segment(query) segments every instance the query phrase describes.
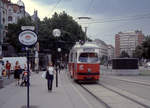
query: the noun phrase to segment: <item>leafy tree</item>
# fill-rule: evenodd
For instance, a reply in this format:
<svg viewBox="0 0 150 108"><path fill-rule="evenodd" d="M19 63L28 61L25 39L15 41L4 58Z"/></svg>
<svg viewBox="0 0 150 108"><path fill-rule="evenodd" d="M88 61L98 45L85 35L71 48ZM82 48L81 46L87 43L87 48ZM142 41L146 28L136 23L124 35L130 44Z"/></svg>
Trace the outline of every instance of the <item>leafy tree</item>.
<svg viewBox="0 0 150 108"><path fill-rule="evenodd" d="M73 18L66 13L64 12L60 13L61 14L53 13L55 14L51 17L53 18L49 18L45 17L43 21L39 24L39 35L40 49L43 49L44 52L44 49L51 49L51 52L56 53L57 48L55 47L59 47L62 48L62 53L68 53L71 48L75 43L76 42L80 40L84 40L85 35L81 27L77 22L73 20ZM52 31L57 28L61 30L61 36L57 38L52 35Z"/></svg>
<svg viewBox="0 0 150 108"><path fill-rule="evenodd" d="M35 26L36 22L38 25L38 39L40 46L40 52L45 53L51 53L54 55L56 55L57 49L57 47L60 47L62 50L62 54L63 56L66 52L67 54L71 48L75 43L76 42L80 40L84 40L85 38L85 34L82 30L81 26L75 21L74 22L73 18L66 13L65 12L59 13L61 14L56 13L51 17L53 18L49 18L45 17L42 22L39 19L35 22L32 21L31 17L25 17L21 19L19 19L17 24L9 24L8 27L8 31L7 36L5 40L9 43L14 46L18 53L21 52L21 47L22 47L19 41L18 40L18 36L21 31L21 26ZM56 38L52 35L52 31L57 28L61 30L61 36Z"/></svg>
<svg viewBox="0 0 150 108"><path fill-rule="evenodd" d="M120 55L120 58L129 57L130 57L126 51L122 51Z"/></svg>
<svg viewBox="0 0 150 108"><path fill-rule="evenodd" d="M143 55L143 47L140 45L138 45L133 53L133 57L141 59Z"/></svg>
<svg viewBox="0 0 150 108"><path fill-rule="evenodd" d="M20 52L21 51L21 47L22 47L18 39L19 34L21 31L21 26L25 26L34 25L31 19L31 17L25 17L23 18L18 20L17 24L9 24L8 27L8 33L7 33L5 41L10 44L15 48L17 52Z"/></svg>
<svg viewBox="0 0 150 108"><path fill-rule="evenodd" d="M150 36L146 36L148 37L145 37L145 39L143 43L142 42L143 52L143 57L147 59L150 59Z"/></svg>

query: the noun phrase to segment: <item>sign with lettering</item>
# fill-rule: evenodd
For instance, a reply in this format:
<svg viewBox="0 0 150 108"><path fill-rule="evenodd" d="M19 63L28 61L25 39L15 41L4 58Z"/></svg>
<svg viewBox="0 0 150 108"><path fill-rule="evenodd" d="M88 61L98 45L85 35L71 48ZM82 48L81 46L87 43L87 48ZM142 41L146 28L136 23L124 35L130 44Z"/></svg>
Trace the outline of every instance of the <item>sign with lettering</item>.
<svg viewBox="0 0 150 108"><path fill-rule="evenodd" d="M86 52L94 52L96 50L92 48L83 48L83 51Z"/></svg>
<svg viewBox="0 0 150 108"><path fill-rule="evenodd" d="M36 33L32 32L34 31L27 30L22 32L19 34L19 39L20 43L21 43L26 46L30 46L35 44L37 41L37 37Z"/></svg>

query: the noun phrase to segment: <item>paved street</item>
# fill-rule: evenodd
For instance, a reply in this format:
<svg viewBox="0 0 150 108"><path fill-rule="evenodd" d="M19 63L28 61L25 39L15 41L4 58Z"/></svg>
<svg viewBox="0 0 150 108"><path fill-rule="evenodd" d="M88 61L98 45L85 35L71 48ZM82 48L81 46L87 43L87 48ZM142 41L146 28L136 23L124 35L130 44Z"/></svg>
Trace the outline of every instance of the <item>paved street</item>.
<svg viewBox="0 0 150 108"><path fill-rule="evenodd" d="M36 108L49 108L47 107L57 108L61 107L62 108L97 108L97 106L100 106L100 103L92 102L88 102L89 100L93 100L92 97L90 98L89 99L90 95L88 94L80 88L80 90L78 89L78 85L73 85L71 81L68 80L65 71L64 72L60 74L59 81L59 86L57 89L55 86L55 79L54 81L53 90L52 92L48 92L46 85L46 80L41 78L41 73L37 74L32 74L31 80L30 99L30 104ZM26 105L26 87L21 87L15 86L15 83L12 83L0 90L0 108L20 108L25 105ZM87 98L84 97L88 96L87 97Z"/></svg>
<svg viewBox="0 0 150 108"><path fill-rule="evenodd" d="M12 73L9 80L7 77L3 77L3 85L6 86L14 82L14 80L15 82L14 77Z"/></svg>
<svg viewBox="0 0 150 108"><path fill-rule="evenodd" d="M53 91L49 93L46 86L47 84L46 80L41 77L42 73L42 72L38 73L40 74L32 73L31 77L30 96L30 102L31 108L49 108L47 107L57 108L61 107L62 108L104 108L106 107L103 103L99 101L89 93L83 89L80 85L75 83L74 81L69 78L68 73L66 70L60 72L59 77L58 76L59 80L58 88L55 87L55 79L53 85ZM142 101L144 104L149 106L150 97L149 93L150 87L148 86L141 85L134 83L127 82L119 80L120 79L136 81L137 82L143 80L141 81L149 82L150 80L147 76L144 80L144 77L139 76L133 77L135 76L129 77L117 76L113 76L104 74L101 76L100 83L103 85L94 85L96 84L88 85L83 85L88 89L89 89L92 94L99 98L107 104L111 106L111 108L123 108L121 107L128 108L143 108L143 106L120 95L104 87L109 87L132 98L136 100ZM9 81L9 84L6 84L4 88L0 89L0 108L23 108L23 106L25 106L27 102L27 98L26 87L17 87L12 79L12 83ZM7 79L4 80L7 82ZM109 70L104 70L107 71Z"/></svg>
<svg viewBox="0 0 150 108"><path fill-rule="evenodd" d="M146 99L150 101L150 93L149 95L150 87L150 76L141 76L143 75L135 76L122 76L112 75L111 72L112 72L110 68L108 70L106 67L102 67L102 72L103 70L102 74L103 72L101 79L101 83L105 85L109 85L113 87L118 88L122 90L124 90L130 93L140 97L144 99Z"/></svg>

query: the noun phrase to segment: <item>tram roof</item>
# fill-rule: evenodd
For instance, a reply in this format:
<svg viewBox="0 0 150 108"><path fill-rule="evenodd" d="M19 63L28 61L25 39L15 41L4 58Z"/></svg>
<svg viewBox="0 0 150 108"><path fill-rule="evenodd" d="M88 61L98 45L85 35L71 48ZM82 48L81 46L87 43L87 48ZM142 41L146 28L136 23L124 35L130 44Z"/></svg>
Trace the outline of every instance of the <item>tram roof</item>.
<svg viewBox="0 0 150 108"><path fill-rule="evenodd" d="M82 46L78 41L73 48L99 48L99 46L95 43L97 42L85 42Z"/></svg>

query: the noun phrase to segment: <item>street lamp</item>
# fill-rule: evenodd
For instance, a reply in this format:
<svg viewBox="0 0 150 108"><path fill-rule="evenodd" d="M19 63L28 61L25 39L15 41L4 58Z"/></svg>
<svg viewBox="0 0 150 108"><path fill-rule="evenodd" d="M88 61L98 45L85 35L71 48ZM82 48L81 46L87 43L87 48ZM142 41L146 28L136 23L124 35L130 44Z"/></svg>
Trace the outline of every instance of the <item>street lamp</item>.
<svg viewBox="0 0 150 108"><path fill-rule="evenodd" d="M58 65L57 58L59 57L56 57L56 87L58 87ZM53 36L58 37L61 35L61 31L58 29L54 29L52 33L53 33ZM57 49L59 53L61 50L60 48ZM55 55L58 56L58 55L59 54ZM57 45L56 44L56 46L57 46Z"/></svg>
<svg viewBox="0 0 150 108"><path fill-rule="evenodd" d="M80 20L83 19L88 19L88 20L93 18L89 17L78 17L76 18ZM87 32L87 28L89 27L85 26L84 29L85 27L85 39L84 39L86 42L87 38L86 40Z"/></svg>

